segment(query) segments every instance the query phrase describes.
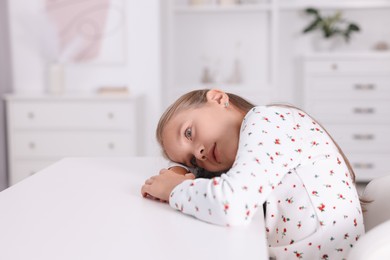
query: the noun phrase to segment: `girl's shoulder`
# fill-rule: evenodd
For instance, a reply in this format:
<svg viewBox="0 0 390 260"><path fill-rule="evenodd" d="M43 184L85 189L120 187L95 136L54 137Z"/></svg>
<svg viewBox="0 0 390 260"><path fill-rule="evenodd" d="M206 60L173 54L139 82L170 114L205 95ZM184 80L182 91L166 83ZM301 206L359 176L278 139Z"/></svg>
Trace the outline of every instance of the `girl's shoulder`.
<svg viewBox="0 0 390 260"><path fill-rule="evenodd" d="M300 109L296 107L291 105L277 104L270 104L272 105L268 105L256 106L254 107L247 113L246 118L247 120L255 115L259 116L263 118L278 118L284 120L288 118L289 117L305 117L308 115Z"/></svg>

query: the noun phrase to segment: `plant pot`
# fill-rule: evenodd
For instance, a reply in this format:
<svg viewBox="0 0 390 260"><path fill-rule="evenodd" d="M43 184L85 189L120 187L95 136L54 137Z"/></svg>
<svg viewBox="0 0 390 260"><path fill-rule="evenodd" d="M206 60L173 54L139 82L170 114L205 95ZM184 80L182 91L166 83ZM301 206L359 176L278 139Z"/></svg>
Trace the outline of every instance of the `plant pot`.
<svg viewBox="0 0 390 260"><path fill-rule="evenodd" d="M342 46L343 46L344 42L343 38L339 36L327 38L321 37L323 36L313 37L313 46L315 51L324 52L330 52L336 50Z"/></svg>

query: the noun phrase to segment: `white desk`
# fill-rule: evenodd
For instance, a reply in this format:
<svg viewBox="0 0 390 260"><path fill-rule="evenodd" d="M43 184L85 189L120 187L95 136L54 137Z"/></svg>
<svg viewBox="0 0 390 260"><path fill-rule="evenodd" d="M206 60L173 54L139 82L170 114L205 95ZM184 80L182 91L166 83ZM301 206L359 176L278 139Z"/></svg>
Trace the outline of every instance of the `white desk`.
<svg viewBox="0 0 390 260"><path fill-rule="evenodd" d="M131 158L71 158L62 160L0 193L0 259L9 260L55 260L59 259L74 260L96 260L181 259L224 259L268 259L263 219L259 214L249 226L229 228L211 225L180 213L163 203L143 198L140 193L141 186L147 177L157 173L160 168L166 165L162 158L133 157Z"/></svg>

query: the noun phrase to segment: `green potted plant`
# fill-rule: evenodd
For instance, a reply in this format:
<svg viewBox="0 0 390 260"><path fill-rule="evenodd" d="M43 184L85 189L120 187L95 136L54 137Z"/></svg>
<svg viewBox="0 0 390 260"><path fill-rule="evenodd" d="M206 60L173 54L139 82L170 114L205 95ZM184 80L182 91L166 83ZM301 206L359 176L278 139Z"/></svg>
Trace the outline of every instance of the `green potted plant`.
<svg viewBox="0 0 390 260"><path fill-rule="evenodd" d="M313 8L305 8L305 13L314 17L314 19L303 31L304 34L314 31L321 31L323 39L327 40L340 38L344 39L347 44L350 40L351 34L360 31L360 27L355 23L347 21L344 18L343 20L341 11L338 11L331 15L327 16L323 16L317 9Z"/></svg>

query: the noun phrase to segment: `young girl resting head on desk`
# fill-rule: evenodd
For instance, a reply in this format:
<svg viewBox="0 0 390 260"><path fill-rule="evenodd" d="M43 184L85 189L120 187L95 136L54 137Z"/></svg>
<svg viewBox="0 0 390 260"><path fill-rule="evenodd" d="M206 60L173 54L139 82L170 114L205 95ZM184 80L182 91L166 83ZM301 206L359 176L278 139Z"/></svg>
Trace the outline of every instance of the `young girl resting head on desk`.
<svg viewBox="0 0 390 260"><path fill-rule="evenodd" d="M307 114L296 108L282 105L262 106L255 106L235 95L214 90L196 90L184 95L168 108L161 118L156 133L164 153L170 160L191 168L204 169L208 172L218 172L218 177L206 178L195 178L194 174L185 171L181 173L176 169L162 169L159 175L148 178L142 188L142 195L166 201L174 208L208 222L224 226L242 225L249 222L259 207L265 206L265 230L270 250L270 256L279 259L343 259L364 231L362 213L359 199L354 184L354 174L345 156L323 127Z"/></svg>

